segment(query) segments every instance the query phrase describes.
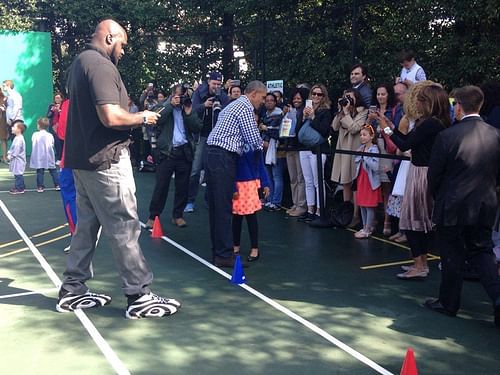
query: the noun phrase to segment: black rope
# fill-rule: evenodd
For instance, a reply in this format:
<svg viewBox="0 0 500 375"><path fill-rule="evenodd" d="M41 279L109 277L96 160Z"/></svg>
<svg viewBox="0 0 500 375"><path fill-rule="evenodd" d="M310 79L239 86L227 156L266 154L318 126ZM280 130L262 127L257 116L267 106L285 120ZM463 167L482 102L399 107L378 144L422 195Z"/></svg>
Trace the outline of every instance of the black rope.
<svg viewBox="0 0 500 375"><path fill-rule="evenodd" d="M389 154L379 154L356 151L346 150L336 149L338 150L333 150L333 155L337 153L340 154L353 155L358 156L365 156L382 158L386 159L405 160L411 160L411 158L406 156L402 156Z"/></svg>

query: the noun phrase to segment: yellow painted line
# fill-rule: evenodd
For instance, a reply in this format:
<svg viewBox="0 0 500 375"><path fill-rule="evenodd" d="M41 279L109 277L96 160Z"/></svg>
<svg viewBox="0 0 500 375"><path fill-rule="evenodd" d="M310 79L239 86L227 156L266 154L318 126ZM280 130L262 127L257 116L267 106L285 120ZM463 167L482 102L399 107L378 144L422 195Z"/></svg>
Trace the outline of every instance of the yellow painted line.
<svg viewBox="0 0 500 375"><path fill-rule="evenodd" d="M382 238L374 236L369 237L372 239L378 240L378 241L392 245L406 250L410 250L410 248L409 247L399 243L395 242ZM354 232L358 232L356 230L349 228L344 228L347 230L356 233Z"/></svg>
<svg viewBox="0 0 500 375"><path fill-rule="evenodd" d="M30 239L33 238L39 237L47 234L52 233L61 229L67 226L68 226L68 224L65 224L61 225L43 232L41 232L29 237ZM0 245L0 248L8 247L8 246L23 242L23 240L21 239L19 240L11 241L11 242Z"/></svg>
<svg viewBox="0 0 500 375"><path fill-rule="evenodd" d="M41 246L49 244L57 241L71 236L71 234L69 233L64 235L36 244L34 245L37 246ZM13 255L29 250L29 247L24 247L26 248L23 248L16 250L3 254L0 255L0 258L3 258L8 256Z"/></svg>
<svg viewBox="0 0 500 375"><path fill-rule="evenodd" d="M413 260L408 260L404 261L400 261L387 263L373 265L360 267L360 269L364 270L375 269L400 265L409 264L413 263ZM429 261L438 260L441 258L434 256L430 257L428 256L427 260Z"/></svg>

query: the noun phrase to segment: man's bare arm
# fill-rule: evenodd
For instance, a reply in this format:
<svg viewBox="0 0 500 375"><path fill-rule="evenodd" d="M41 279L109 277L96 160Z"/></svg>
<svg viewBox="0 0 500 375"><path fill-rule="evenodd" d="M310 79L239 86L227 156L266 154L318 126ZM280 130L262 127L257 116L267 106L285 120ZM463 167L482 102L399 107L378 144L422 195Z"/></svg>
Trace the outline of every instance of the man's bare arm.
<svg viewBox="0 0 500 375"><path fill-rule="evenodd" d="M143 124L152 125L156 124L157 120L160 116L160 115L154 112L148 111L133 113L129 113L118 105L114 104L106 104L104 105L96 105L97 114L100 120L104 125L104 126L118 130L125 130L139 126Z"/></svg>

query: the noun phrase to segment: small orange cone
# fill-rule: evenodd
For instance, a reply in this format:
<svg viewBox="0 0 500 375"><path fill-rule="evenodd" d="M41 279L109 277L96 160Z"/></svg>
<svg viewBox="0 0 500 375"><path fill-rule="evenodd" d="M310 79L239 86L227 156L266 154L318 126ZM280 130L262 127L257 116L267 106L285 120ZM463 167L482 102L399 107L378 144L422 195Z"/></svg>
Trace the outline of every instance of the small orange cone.
<svg viewBox="0 0 500 375"><path fill-rule="evenodd" d="M151 235L152 238L161 238L164 236L160 221L158 216L156 216L154 222Z"/></svg>
<svg viewBox="0 0 500 375"><path fill-rule="evenodd" d="M413 349L410 346L407 351L401 370L400 375L418 375L418 371L417 369L416 362Z"/></svg>

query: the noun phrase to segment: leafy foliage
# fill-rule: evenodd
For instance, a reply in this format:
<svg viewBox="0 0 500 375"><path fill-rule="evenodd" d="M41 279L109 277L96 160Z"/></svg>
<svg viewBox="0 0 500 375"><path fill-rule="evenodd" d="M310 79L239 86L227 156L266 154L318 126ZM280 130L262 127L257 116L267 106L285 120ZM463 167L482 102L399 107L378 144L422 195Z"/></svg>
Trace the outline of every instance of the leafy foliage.
<svg viewBox="0 0 500 375"><path fill-rule="evenodd" d="M448 89L468 83L477 84L500 77L500 9L496 0L405 0L396 2L389 0L287 0L259 3L240 0L227 1L205 0L122 0L73 2L60 0L47 1L25 0L10 0L8 8L5 1L0 2L0 26L12 30L28 30L40 25L41 18L53 36L54 83L58 89L64 88L64 74L73 58L84 46L96 24L102 19L109 17L116 19L129 31L129 42L126 57L121 63L120 69L130 91L137 94L149 81L156 81L158 86L168 87L175 82L200 80L210 69L218 69L230 75L234 68L233 47L244 51L249 69L241 75L242 80L259 79L284 79L289 87L298 82L323 82L336 94L348 85L348 73L353 62L366 63L373 84L393 80L400 68L395 58L396 52L404 48L412 48L417 52L418 60L431 78L444 84Z"/></svg>

